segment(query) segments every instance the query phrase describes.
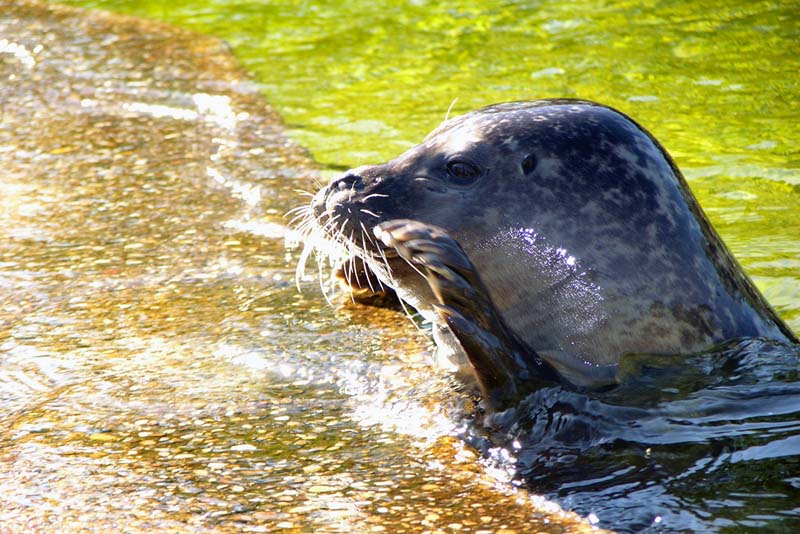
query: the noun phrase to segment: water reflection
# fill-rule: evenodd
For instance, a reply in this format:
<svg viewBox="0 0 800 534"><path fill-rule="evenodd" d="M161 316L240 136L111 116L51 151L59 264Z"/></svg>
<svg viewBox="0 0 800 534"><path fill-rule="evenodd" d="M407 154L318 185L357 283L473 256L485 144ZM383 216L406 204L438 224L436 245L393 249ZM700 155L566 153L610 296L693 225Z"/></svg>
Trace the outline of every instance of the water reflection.
<svg viewBox="0 0 800 534"><path fill-rule="evenodd" d="M602 525L631 533L655 526L670 531L713 531L730 527L788 529L800 519L797 508L800 491L796 478L800 451L800 348L755 339L735 342L710 353L676 361L669 357L640 357L627 362L630 374L620 387L605 393L587 395L556 388L542 390L526 399L517 409L493 417L491 448L502 442L512 451L519 481L531 489L553 497L573 510L597 515Z"/></svg>

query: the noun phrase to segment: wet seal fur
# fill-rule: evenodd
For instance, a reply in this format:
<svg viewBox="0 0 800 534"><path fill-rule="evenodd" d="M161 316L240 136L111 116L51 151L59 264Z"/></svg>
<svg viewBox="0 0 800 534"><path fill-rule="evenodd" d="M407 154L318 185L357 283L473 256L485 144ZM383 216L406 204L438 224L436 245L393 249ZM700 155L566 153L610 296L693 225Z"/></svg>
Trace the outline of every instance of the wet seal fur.
<svg viewBox="0 0 800 534"><path fill-rule="evenodd" d="M421 143L386 164L356 168L336 178L312 198L302 230L307 237L303 260L314 250L342 259L344 276L357 288L388 286L434 324L434 337L442 360L471 368L490 410L507 408L532 390L558 381L584 389L616 384L625 354L685 354L701 352L730 339L761 337L797 344L798 340L753 285L709 223L671 157L651 134L624 114L593 102L570 100L543 100L493 105L444 122Z"/></svg>

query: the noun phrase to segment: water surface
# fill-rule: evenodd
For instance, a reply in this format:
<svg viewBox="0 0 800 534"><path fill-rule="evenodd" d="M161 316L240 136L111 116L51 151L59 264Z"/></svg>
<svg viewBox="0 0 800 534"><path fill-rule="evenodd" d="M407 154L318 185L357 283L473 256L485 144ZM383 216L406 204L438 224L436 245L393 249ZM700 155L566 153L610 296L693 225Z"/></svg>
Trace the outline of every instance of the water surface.
<svg viewBox="0 0 800 534"><path fill-rule="evenodd" d="M225 39L247 71L243 73L217 41L156 24L0 2L1 182L0 316L1 524L12 531L161 531L369 531L555 532L584 530L589 522L559 511L554 501L613 528L787 529L796 524L798 456L796 355L757 344L720 350L727 367L712 356L697 356L677 389L655 369L616 396L585 397L559 389L486 426L472 420L472 398L428 365L427 337L397 313L323 301L313 279L301 280L302 294L293 287L296 252L285 250L285 211L305 200L294 189L313 189L316 177L395 156L436 126L456 98L452 114L503 100L563 96L593 99L616 106L649 128L676 159L714 225L767 297L795 330L800 330L800 162L796 146L798 22L796 5L776 2L486 2L463 5L452 2L79 2L165 21ZM643 398L634 395L649 388L661 393ZM264 105L263 94L286 123Z"/></svg>

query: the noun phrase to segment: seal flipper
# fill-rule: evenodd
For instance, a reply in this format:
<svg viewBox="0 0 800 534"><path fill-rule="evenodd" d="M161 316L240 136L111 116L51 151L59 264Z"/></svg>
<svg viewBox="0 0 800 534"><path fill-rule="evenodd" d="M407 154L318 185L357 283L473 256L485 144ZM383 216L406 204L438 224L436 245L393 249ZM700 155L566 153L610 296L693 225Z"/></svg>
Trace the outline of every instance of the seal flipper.
<svg viewBox="0 0 800 534"><path fill-rule="evenodd" d="M376 227L375 234L386 245L395 249L399 255L411 263L421 267L438 302L435 307L440 316L460 342L474 371L481 391L490 409L501 410L517 402L525 394L546 384L558 381L558 375L553 368L516 338L503 322L477 272L461 247L442 229L413 220L393 220Z"/></svg>

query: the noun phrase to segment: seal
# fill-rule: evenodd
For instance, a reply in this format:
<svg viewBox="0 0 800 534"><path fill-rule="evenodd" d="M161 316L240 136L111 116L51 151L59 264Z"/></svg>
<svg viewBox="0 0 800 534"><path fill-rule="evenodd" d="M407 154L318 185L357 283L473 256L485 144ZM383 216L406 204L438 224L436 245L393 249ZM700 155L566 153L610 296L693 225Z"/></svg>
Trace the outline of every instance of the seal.
<svg viewBox="0 0 800 534"><path fill-rule="evenodd" d="M580 388L602 388L618 383L622 358L632 354L678 355L701 352L733 338L762 337L789 343L799 342L754 286L711 226L671 157L652 135L623 113L593 102L574 100L542 100L496 104L444 122L418 145L385 164L355 168L335 178L311 199L301 230L307 237L301 265L313 250L337 258L344 276L363 289L365 279L377 292L387 285L434 325L434 341L443 360L469 364L490 411L506 408L537 387L560 382Z"/></svg>

